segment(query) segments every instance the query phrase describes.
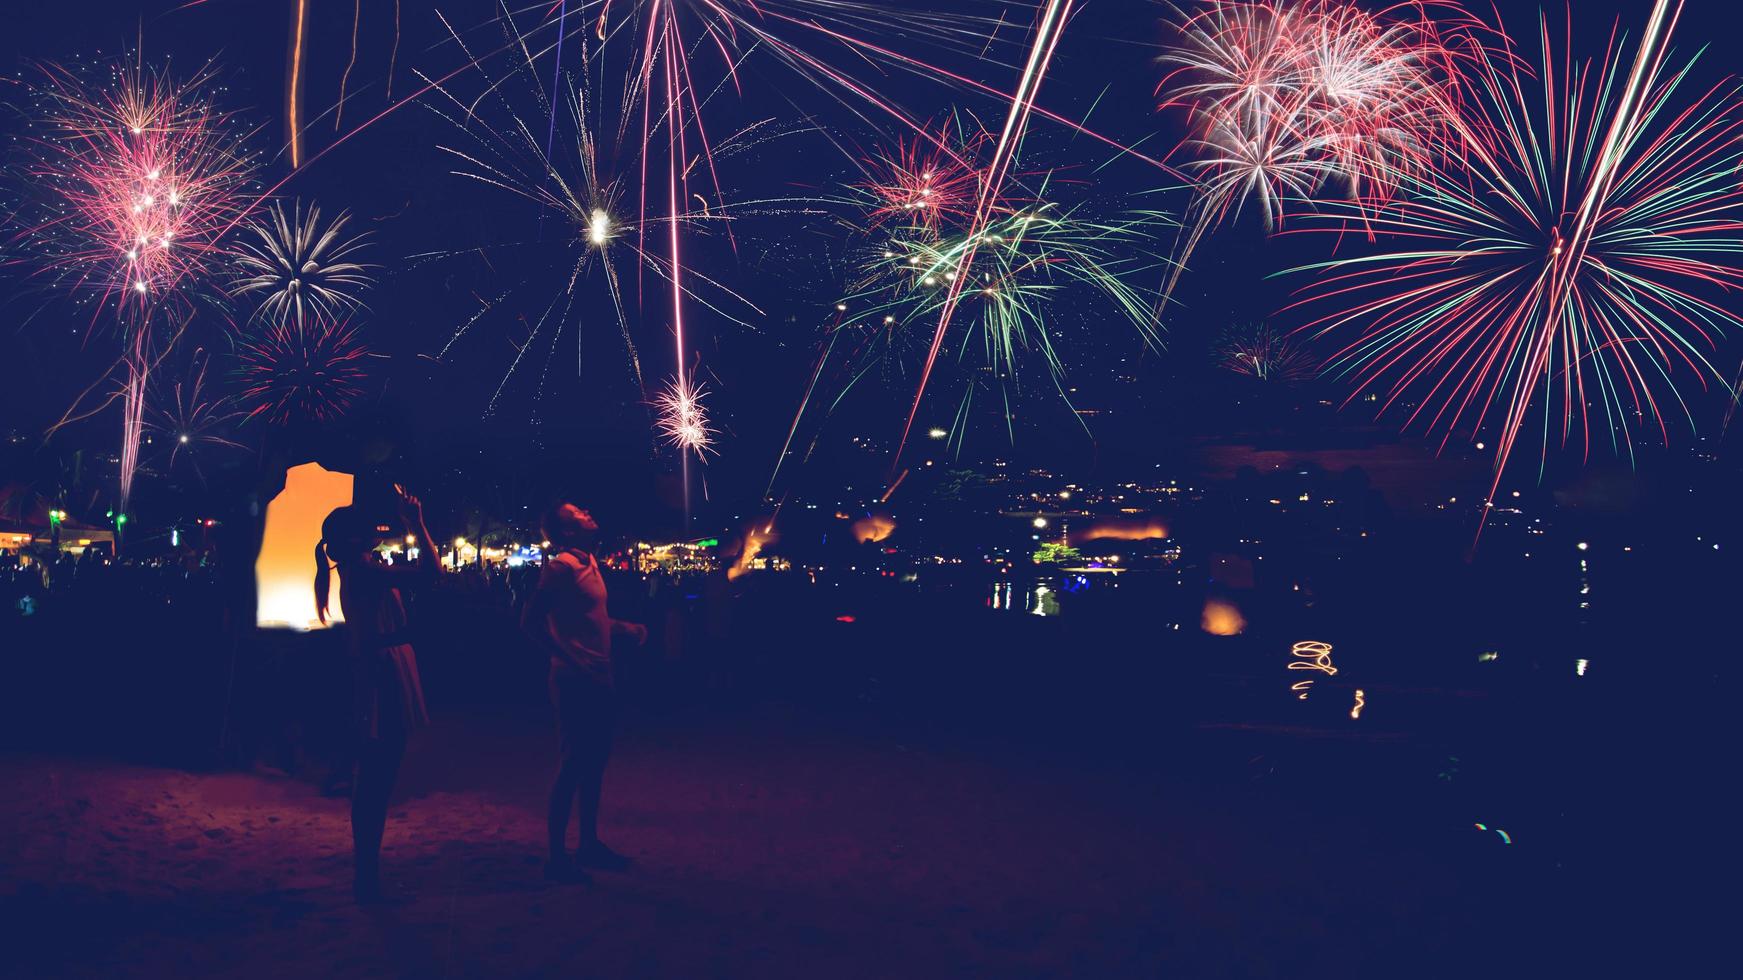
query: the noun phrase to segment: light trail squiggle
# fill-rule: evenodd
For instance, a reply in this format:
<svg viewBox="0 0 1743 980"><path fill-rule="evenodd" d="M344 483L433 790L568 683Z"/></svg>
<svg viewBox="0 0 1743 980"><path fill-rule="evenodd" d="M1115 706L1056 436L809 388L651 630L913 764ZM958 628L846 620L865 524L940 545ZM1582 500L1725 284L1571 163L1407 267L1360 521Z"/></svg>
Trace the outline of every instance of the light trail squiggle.
<svg viewBox="0 0 1743 980"><path fill-rule="evenodd" d="M1288 670L1309 670L1319 672L1329 676L1335 676L1339 670L1333 665L1331 655L1332 645L1322 641L1300 641L1292 644L1291 655L1293 659L1287 665ZM1313 678L1292 683L1290 689L1297 692L1298 700L1306 700L1314 682Z"/></svg>

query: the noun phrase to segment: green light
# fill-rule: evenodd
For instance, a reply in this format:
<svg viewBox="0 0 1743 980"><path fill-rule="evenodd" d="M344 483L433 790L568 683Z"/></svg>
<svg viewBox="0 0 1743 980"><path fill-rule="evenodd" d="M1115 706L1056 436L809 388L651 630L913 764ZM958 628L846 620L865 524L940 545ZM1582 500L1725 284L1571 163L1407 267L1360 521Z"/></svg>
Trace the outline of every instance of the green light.
<svg viewBox="0 0 1743 980"><path fill-rule="evenodd" d="M720 544L717 538L707 538L698 541L696 546L705 548L710 547L716 547Z"/></svg>
<svg viewBox="0 0 1743 980"><path fill-rule="evenodd" d="M120 514L115 517L117 525L124 525L128 519L126 514Z"/></svg>

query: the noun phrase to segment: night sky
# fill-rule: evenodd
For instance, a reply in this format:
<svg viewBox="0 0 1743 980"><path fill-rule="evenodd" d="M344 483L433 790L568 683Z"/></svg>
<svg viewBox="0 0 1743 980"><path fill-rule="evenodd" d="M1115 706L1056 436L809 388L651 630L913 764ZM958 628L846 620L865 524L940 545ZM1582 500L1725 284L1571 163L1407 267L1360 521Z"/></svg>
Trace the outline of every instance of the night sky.
<svg viewBox="0 0 1743 980"><path fill-rule="evenodd" d="M464 145L451 125L424 105L405 102L335 146L335 137L385 109L394 9L386 0L364 2L343 125L336 131L330 112L309 122L306 147L318 158L293 175L281 147L291 2L215 0L196 5L115 2L13 5L0 46L7 81L37 78L34 61L66 62L135 52L180 74L214 58L225 104L256 124L263 187L287 179L277 194L352 213L371 238L367 259L381 266L362 327L374 358L369 394L348 425L394 432L401 449L430 459L482 451L526 468L634 468L640 481L676 470L672 451L652 452L647 412L600 291L584 291L576 312L585 329L579 353L567 334L538 398L538 365L529 360L489 408L530 320L561 291L566 273L557 230L512 196L461 177L440 144ZM1358 405L1333 412L1349 389L1325 378L1278 402L1257 401L1209 356L1219 329L1264 320L1291 329L1288 301L1302 282L1271 275L1327 253L1325 235L1266 237L1252 217L1222 229L1195 256L1165 320L1167 350L1147 352L1131 329L1064 302L1054 331L1077 407L1096 409L1086 433L1031 356L1012 436L989 401L976 406L965 434L962 459L1011 458L1092 477L1184 463L1189 448L1211 440L1423 457L1436 443ZM692 269L739 292L741 326L692 303L689 327L721 440L705 471L710 497L731 510L761 497L852 260L841 208L795 203L745 215L729 244L718 234L687 244ZM706 107L711 135L760 126L748 149L719 155L722 199L805 201L835 195L858 175L855 163L891 146L902 129L840 90L828 91L755 49ZM1181 119L1154 111L1166 7L1143 0L1089 0L1069 26L1038 103L1119 143L1165 158L1182 138ZM104 337L90 336L67 302L29 277L28 255L9 254L3 325L7 376L0 411L14 432L40 433L108 363ZM1181 211L1189 200L1168 173L1037 118L1019 170L1030 180L1044 169L1094 205ZM479 55L505 43L492 3L406 3L402 7L393 99L463 67L466 59L437 16L437 9ZM1030 14L1018 4L951 4L1007 23L985 46L888 25L874 30L879 43L990 86L1008 87L1017 74ZM842 64L914 118L937 123L957 112L995 127L1003 108L983 94L876 67L823 45L815 54ZM914 382L912 358L858 388L829 422L823 446L861 438L886 453L899 435ZM351 54L352 4L310 0L304 99L314 113L332 106ZM630 320L651 389L673 369L663 289L651 279L639 304L630 285ZM1695 4L1677 32L1679 54L1715 40L1695 74L1711 85L1733 61L1722 41L1732 25L1722 5ZM1613 21L1636 32L1646 3L1580 3L1574 50L1600 54ZM915 425L950 425L961 375L941 377ZM1485 460L1466 446L1453 445L1431 482L1480 476ZM63 446L110 446L116 429L107 416L62 434ZM1508 2L1499 13L1516 39L1535 37L1537 8ZM483 300L510 296L438 360L435 356ZM1717 435L1722 399L1693 393L1702 434ZM827 461L789 478L820 488L847 477ZM457 95L478 95L484 76L464 69L452 80ZM6 102L19 112L29 105L23 85L7 85ZM1547 480L1579 468L1552 450ZM717 52L695 52L697 71L720 73ZM1742 349L1727 341L1714 361L1728 371ZM497 78L512 64L499 55L480 59ZM532 28L547 5L534 3L517 19ZM1159 272L1134 275L1135 286L1154 289ZM1685 449L1694 439L1686 428L1671 437ZM8 111L3 125L15 134L21 115Z"/></svg>

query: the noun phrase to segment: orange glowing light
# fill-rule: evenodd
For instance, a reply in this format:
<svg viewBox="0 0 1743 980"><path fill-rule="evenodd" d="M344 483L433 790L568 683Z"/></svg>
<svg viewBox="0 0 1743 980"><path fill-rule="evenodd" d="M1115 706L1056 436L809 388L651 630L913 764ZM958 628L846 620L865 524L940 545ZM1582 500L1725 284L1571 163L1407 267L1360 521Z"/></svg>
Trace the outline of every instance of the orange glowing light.
<svg viewBox="0 0 1743 980"><path fill-rule="evenodd" d="M871 514L852 523L851 530L856 540L861 544L882 542L888 538L896 528L896 521L885 515Z"/></svg>
<svg viewBox="0 0 1743 980"><path fill-rule="evenodd" d="M1130 541L1159 540L1168 537L1168 528L1158 520L1109 518L1096 521L1072 536L1078 541L1082 542L1099 539Z"/></svg>
<svg viewBox="0 0 1743 980"><path fill-rule="evenodd" d="M315 544L321 539L321 524L333 509L353 502L353 475L329 471L314 461L287 469L284 488L267 506L262 546L255 567L257 594L257 626L307 630L323 628L315 612L313 588ZM335 570L329 593L329 624L344 619L337 598L340 578Z"/></svg>
<svg viewBox="0 0 1743 980"><path fill-rule="evenodd" d="M1361 712L1365 705L1365 692L1361 689L1356 689L1354 693L1354 704L1350 712L1351 719L1359 719Z"/></svg>
<svg viewBox="0 0 1743 980"><path fill-rule="evenodd" d="M1205 604L1200 627L1206 632L1218 636L1233 636L1242 632L1246 624L1244 617L1233 603L1219 599L1210 599Z"/></svg>
<svg viewBox="0 0 1743 980"><path fill-rule="evenodd" d="M760 554L764 547L778 539L778 535L774 532L772 520L760 527L754 525L746 530L742 550L736 561L727 570L728 581L737 579L751 570L753 563Z"/></svg>

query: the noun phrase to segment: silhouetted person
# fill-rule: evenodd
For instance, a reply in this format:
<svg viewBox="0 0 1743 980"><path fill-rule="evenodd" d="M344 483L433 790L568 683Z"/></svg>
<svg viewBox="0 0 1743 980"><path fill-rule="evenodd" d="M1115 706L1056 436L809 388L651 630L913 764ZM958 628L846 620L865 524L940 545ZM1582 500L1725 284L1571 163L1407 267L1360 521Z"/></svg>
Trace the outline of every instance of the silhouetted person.
<svg viewBox="0 0 1743 980"><path fill-rule="evenodd" d="M385 566L371 556L380 539L375 520L353 506L334 509L322 524L323 539L316 547L315 599L319 618L326 623L330 567L337 568L340 578L340 607L346 622L354 680L354 720L358 744L351 812L355 860L354 894L361 903L380 900L379 856L389 802L410 731L428 721L413 647L410 642L401 588L434 582L438 565L429 554L414 565ZM425 543L433 540L424 525L420 501L396 486L405 527Z"/></svg>
<svg viewBox="0 0 1743 980"><path fill-rule="evenodd" d="M559 725L560 764L550 791L548 814L549 856L545 873L552 880L585 881L584 867L623 869L629 861L598 841L597 824L603 777L609 755L617 708L611 653L614 633L643 643L648 633L642 625L610 619L606 589L597 561L589 549L599 527L588 512L565 502L545 513L541 529L551 543L538 584L522 612L522 626L551 658L549 686ZM566 836L572 804L579 800L580 840L573 859L566 852Z"/></svg>

